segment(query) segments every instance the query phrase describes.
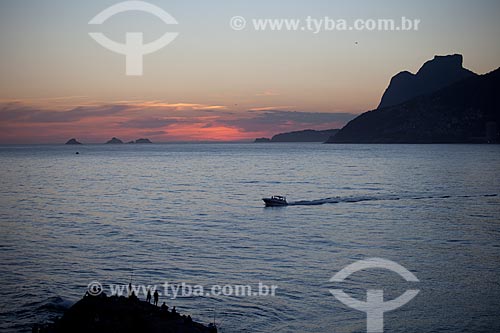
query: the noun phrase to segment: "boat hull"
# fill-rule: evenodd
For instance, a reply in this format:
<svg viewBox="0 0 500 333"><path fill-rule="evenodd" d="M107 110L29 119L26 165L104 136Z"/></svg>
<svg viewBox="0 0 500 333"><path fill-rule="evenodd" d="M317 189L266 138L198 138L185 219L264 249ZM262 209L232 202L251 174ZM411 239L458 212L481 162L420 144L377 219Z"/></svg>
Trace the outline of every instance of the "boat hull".
<svg viewBox="0 0 500 333"><path fill-rule="evenodd" d="M274 207L287 206L288 204L286 201L278 200L271 198L264 198L262 199L264 202L266 207Z"/></svg>

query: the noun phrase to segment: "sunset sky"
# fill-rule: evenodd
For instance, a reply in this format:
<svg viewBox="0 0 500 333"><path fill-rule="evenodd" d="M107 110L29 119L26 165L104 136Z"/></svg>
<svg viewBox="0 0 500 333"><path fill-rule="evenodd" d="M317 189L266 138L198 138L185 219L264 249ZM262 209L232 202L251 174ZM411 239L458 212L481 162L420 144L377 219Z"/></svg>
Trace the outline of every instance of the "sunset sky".
<svg viewBox="0 0 500 333"><path fill-rule="evenodd" d="M181 1L153 0L147 1L164 9L178 21L178 25L166 25L157 17L141 12L120 13L98 27L87 24L99 12L121 1L97 0L79 1L57 0L0 0L0 143L61 143L72 137L88 143L104 142L114 136L129 141L144 136L156 142L181 141L228 141L249 140L286 131L310 128L323 129L340 127L356 115L376 107L392 76L402 70L416 72L423 63L437 55L460 53L464 55L464 67L482 75L500 66L500 2L495 0L466 1L462 0L418 1L384 0L335 1L331 0ZM242 32L231 29L229 22L234 15L248 19L273 18L304 19L308 17L352 20L407 17L421 20L419 31L325 31L315 34L310 31L256 31L249 25ZM97 44L87 33L99 31L117 42L124 42L126 32L143 32L146 42L153 41L168 31L179 33L178 37L163 49L145 56L143 76L125 76L125 56L114 53Z"/></svg>

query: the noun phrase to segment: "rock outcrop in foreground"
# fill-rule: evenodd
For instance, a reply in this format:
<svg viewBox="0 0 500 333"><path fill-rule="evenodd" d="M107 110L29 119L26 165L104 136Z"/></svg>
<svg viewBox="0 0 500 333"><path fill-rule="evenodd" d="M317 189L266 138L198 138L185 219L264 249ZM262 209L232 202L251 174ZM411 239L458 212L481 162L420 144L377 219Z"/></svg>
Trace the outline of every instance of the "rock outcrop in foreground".
<svg viewBox="0 0 500 333"><path fill-rule="evenodd" d="M148 333L216 333L217 329L211 326L206 326L192 321L191 317L179 314L137 299L114 296L108 297L101 295L99 296L86 296L67 310L63 317L53 324L45 325L34 325L33 332L41 333L107 333L111 332L130 333L135 333L139 332Z"/></svg>

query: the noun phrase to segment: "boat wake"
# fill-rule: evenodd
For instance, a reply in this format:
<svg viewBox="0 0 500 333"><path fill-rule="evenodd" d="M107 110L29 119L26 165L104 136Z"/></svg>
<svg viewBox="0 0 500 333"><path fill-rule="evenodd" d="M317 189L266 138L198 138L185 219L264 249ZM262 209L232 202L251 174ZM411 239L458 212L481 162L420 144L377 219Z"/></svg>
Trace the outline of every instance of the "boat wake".
<svg viewBox="0 0 500 333"><path fill-rule="evenodd" d="M329 204L342 203L352 203L368 201L385 201L408 200L440 199L457 198L491 197L497 197L499 194L481 194L479 195L459 195L423 196L359 196L337 197L333 197L321 199L313 200L305 200L290 202L287 204L290 206L298 206L302 205L306 206L317 205Z"/></svg>

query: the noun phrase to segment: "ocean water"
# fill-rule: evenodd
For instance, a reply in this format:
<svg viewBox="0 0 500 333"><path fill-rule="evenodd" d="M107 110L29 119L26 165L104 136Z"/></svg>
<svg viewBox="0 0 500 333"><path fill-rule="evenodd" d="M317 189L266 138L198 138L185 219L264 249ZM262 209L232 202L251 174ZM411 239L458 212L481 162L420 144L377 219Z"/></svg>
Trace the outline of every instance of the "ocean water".
<svg viewBox="0 0 500 333"><path fill-rule="evenodd" d="M215 285L250 285L256 288L260 282L278 287L275 296L195 296L172 299L162 295L161 300L205 324L215 319L223 332L366 332L366 313L345 306L329 293L329 289L340 289L364 302L367 289L383 289L385 300L394 299L408 289L420 289L419 295L402 307L384 314L385 332L500 332L500 145L332 145L310 144L157 144L152 145L18 146L0 146L0 332L29 332L33 323L51 320L82 296L90 282L99 281L107 292L108 285L183 283L208 287ZM348 264L374 257L387 259L401 264L418 278L420 282L408 282L394 272L382 269L368 269L354 273L342 283L329 282L330 278ZM260 198L275 194L286 195L293 206L265 209Z"/></svg>

